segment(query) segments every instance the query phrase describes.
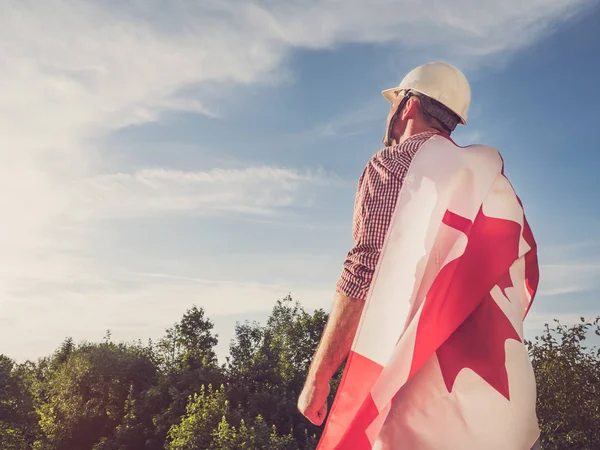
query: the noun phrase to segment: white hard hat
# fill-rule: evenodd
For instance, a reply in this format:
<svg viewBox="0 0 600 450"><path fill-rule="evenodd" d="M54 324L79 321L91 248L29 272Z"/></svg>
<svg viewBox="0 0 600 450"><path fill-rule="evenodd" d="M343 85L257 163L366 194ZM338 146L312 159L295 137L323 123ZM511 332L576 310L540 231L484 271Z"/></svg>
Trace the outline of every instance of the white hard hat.
<svg viewBox="0 0 600 450"><path fill-rule="evenodd" d="M414 69L407 74L397 87L382 91L383 96L392 103L399 91L408 90L416 91L437 101L459 116L463 125L466 124L468 110L471 98L471 91L468 81L462 72L452 65L440 62L434 62L422 65Z"/></svg>

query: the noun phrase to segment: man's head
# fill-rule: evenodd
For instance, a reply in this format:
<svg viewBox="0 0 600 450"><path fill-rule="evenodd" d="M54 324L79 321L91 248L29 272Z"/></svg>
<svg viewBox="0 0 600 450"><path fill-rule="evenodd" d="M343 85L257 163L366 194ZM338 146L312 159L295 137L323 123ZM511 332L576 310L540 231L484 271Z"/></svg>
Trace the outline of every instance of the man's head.
<svg viewBox="0 0 600 450"><path fill-rule="evenodd" d="M465 76L456 68L444 63L430 63L418 67L407 74L397 87L382 92L383 96L392 103L386 126L386 135L384 139L384 145L388 146L399 142L412 135L425 131L437 131L450 134L459 123L465 124L471 95L469 84Z"/></svg>

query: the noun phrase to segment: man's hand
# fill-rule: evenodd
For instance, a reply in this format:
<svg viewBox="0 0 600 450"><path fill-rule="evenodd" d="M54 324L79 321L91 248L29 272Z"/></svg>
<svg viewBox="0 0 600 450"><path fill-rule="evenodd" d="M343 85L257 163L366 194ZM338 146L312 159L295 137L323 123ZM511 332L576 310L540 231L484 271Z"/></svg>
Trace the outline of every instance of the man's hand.
<svg viewBox="0 0 600 450"><path fill-rule="evenodd" d="M329 382L319 382L315 380L307 380L298 401L298 409L309 421L318 426L322 424L327 414L328 407L327 403L327 399L330 392L330 386Z"/></svg>

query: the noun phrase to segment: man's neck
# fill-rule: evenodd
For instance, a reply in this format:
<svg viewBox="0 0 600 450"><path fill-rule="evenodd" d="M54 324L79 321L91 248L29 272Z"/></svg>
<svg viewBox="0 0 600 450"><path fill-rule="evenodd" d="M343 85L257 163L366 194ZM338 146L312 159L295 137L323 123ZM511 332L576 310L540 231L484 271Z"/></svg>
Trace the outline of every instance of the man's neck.
<svg viewBox="0 0 600 450"><path fill-rule="evenodd" d="M404 133L400 136L399 143L402 143L411 137L423 133L428 132L435 133L439 133L440 131L428 125L423 124L412 121L410 121L407 125Z"/></svg>

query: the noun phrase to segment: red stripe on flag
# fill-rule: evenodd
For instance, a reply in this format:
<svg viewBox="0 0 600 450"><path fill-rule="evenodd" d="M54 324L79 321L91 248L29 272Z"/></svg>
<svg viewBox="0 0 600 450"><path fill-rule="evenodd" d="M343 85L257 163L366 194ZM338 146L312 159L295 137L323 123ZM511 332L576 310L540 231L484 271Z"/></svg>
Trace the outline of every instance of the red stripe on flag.
<svg viewBox="0 0 600 450"><path fill-rule="evenodd" d="M525 284L531 298L530 302L524 315L526 317L533 303L539 284L539 263L537 253L537 244L529 224L524 214L523 219L523 237L526 242L532 249L525 255ZM524 212L523 203L517 195L517 200Z"/></svg>
<svg viewBox="0 0 600 450"><path fill-rule="evenodd" d="M346 368L325 428L317 449L322 450L331 450L354 449L359 450L371 448L364 433L367 426L378 414L369 392L382 370L382 366L358 353L351 351ZM358 446L361 441L364 446ZM361 439L361 433L365 437Z"/></svg>
<svg viewBox="0 0 600 450"><path fill-rule="evenodd" d="M526 219L524 217L524 223L523 236L525 240L532 249L525 255L525 283L531 298L530 302L525 313L525 317L530 309L537 291L539 283L539 265L537 253L537 245L530 227Z"/></svg>
<svg viewBox="0 0 600 450"><path fill-rule="evenodd" d="M366 430L372 422L376 419L379 414L379 411L370 394L368 394L352 423L338 445L334 447L337 450L370 450L372 447L371 443L367 437Z"/></svg>

